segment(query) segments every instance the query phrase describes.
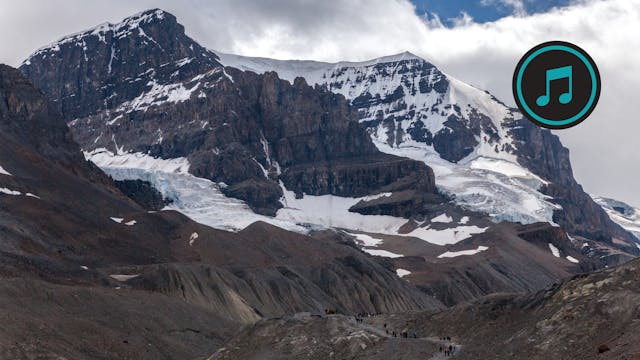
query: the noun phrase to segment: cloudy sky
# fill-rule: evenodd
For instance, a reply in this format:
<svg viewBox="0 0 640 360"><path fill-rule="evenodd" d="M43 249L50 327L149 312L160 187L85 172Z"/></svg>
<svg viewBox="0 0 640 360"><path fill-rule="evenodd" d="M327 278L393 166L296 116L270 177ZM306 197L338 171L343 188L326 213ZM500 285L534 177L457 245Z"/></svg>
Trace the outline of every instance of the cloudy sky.
<svg viewBox="0 0 640 360"><path fill-rule="evenodd" d="M640 87L640 0L413 0L233 0L193 0L179 1L157 0L60 0L56 1L24 0L0 0L0 62L16 66L34 50L66 34L73 33L106 21L116 22L129 15L153 7L163 8L177 16L189 35L211 49L238 54L286 59L310 59L328 61L363 60L408 50L427 59L452 76L490 91L503 101L512 105L511 82L513 69L522 54L538 43L551 40L563 40L575 43L591 54L600 69L603 84L600 102L590 118L575 128L555 132L570 149L576 177L590 193L618 198L640 207L640 148L638 139L640 131L639 101Z"/></svg>

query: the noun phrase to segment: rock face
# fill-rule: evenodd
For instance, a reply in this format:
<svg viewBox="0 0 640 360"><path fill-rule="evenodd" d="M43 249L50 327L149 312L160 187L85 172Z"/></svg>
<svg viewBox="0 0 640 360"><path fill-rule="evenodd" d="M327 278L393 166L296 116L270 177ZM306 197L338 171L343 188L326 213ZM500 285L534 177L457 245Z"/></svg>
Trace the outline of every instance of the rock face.
<svg viewBox="0 0 640 360"><path fill-rule="evenodd" d="M13 146L18 147L23 151L31 150L45 159L63 167L69 171L100 182L106 181L103 173L94 166L84 160L78 145L73 139L71 133L59 115L54 106L26 79L16 70L5 65L0 65L0 115L2 119L0 123L1 135L7 143L7 147Z"/></svg>
<svg viewBox="0 0 640 360"><path fill-rule="evenodd" d="M166 205L171 202L162 198L162 194L152 186L152 184L148 182L140 180L123 180L121 181L115 181L116 187L124 194L130 198L142 207L148 210L153 211L161 210Z"/></svg>
<svg viewBox="0 0 640 360"><path fill-rule="evenodd" d="M380 153L372 143L353 110L342 96L310 87L302 78L291 83L282 80L274 73L260 75L221 67L214 54L203 49L188 38L173 16L159 9L131 17L116 25L106 25L62 40L55 45L36 51L20 69L57 103L85 151L106 148L115 152L141 152L164 158L188 157L192 174L226 184L224 194L244 200L258 213L273 215L283 205L279 202L282 192L279 182L297 194L332 195L358 197L382 191L415 190L415 211L421 211L427 195L435 192L434 177L430 168L422 163Z"/></svg>

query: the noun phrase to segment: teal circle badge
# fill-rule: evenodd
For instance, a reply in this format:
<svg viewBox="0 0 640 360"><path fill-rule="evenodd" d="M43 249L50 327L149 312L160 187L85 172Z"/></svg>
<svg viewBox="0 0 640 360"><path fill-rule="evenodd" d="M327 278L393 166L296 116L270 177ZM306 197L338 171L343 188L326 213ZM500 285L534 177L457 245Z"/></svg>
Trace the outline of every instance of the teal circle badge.
<svg viewBox="0 0 640 360"><path fill-rule="evenodd" d="M599 72L594 61L584 50L573 44L561 41L553 41L537 45L526 53L519 62L514 72L512 85L515 102L524 116L539 126L551 129L563 129L575 126L583 121L591 114L597 103L600 95L601 83Z"/></svg>

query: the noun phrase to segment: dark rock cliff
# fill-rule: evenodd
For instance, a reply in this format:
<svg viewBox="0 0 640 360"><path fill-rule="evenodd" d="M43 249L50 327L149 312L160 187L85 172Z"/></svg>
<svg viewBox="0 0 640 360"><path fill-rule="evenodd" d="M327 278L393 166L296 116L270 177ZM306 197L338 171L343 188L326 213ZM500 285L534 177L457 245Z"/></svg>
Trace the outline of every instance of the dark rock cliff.
<svg viewBox="0 0 640 360"><path fill-rule="evenodd" d="M550 131L539 127L526 120L519 120L510 131L520 144L517 148L519 162L544 179L550 180L548 184L543 187L542 192L554 198L554 202L560 205L562 209L554 212L554 221L561 225L566 231L595 240L612 244L615 237L630 242L624 250L633 254L638 252L633 244L633 235L623 229L618 225L612 222L604 210L587 194L573 176L570 158L569 150L561 144L560 139Z"/></svg>

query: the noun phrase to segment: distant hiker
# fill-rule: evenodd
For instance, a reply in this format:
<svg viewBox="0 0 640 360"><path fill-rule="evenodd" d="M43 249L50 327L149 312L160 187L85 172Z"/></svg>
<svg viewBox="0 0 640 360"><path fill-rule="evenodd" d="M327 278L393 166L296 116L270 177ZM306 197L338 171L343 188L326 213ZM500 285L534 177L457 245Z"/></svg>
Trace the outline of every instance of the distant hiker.
<svg viewBox="0 0 640 360"><path fill-rule="evenodd" d="M413 333L413 338L416 339L417 339L417 335L414 331Z"/></svg>
<svg viewBox="0 0 640 360"><path fill-rule="evenodd" d="M441 345L439 348L439 352L442 353L443 352L443 348Z"/></svg>
<svg viewBox="0 0 640 360"><path fill-rule="evenodd" d="M387 325L385 322L383 326L386 330L387 327Z"/></svg>

